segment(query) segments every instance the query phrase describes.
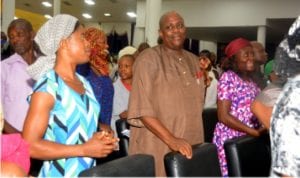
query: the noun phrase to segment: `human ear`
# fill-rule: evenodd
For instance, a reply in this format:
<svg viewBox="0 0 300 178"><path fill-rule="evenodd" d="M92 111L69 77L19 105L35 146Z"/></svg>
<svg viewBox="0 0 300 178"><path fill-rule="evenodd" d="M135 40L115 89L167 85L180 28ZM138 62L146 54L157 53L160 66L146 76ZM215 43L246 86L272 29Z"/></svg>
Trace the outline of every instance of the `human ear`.
<svg viewBox="0 0 300 178"><path fill-rule="evenodd" d="M62 39L59 44L59 48L62 49L67 47L68 45L67 41L68 43L67 39Z"/></svg>
<svg viewBox="0 0 300 178"><path fill-rule="evenodd" d="M32 42L33 41L35 37L36 33L33 31L30 32L31 38Z"/></svg>

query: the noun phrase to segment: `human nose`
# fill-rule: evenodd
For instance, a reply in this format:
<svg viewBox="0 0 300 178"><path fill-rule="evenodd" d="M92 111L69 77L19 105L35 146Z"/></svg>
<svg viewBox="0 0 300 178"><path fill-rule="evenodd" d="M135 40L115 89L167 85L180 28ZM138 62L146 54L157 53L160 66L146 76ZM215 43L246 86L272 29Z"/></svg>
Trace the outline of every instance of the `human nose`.
<svg viewBox="0 0 300 178"><path fill-rule="evenodd" d="M9 40L10 44L15 45L19 40L20 39L16 36L12 36L14 37L10 37Z"/></svg>
<svg viewBox="0 0 300 178"><path fill-rule="evenodd" d="M122 66L120 66L120 71L124 72L123 71L126 69Z"/></svg>
<svg viewBox="0 0 300 178"><path fill-rule="evenodd" d="M248 61L249 60L254 61L255 57L254 58L254 54L253 54L249 55Z"/></svg>

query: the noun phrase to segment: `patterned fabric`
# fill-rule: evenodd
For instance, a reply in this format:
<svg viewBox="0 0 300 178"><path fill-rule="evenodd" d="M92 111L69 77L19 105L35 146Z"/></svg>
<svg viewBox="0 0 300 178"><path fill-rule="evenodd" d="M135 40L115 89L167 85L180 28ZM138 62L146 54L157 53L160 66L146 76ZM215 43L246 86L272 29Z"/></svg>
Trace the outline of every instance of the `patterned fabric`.
<svg viewBox="0 0 300 178"><path fill-rule="evenodd" d="M271 120L270 136L271 140L272 158L271 176L285 176L300 177L300 111L300 74L300 17L299 15L295 22L291 25L287 36L280 44L276 52L276 56L274 62L274 71L285 77L296 77L292 79L289 79L275 104Z"/></svg>
<svg viewBox="0 0 300 178"><path fill-rule="evenodd" d="M84 65L79 65L77 68L77 72L82 75L89 81L91 85L96 98L99 103L100 103L101 107L101 112L99 116L98 120L100 123L110 125L111 123L112 112L113 102L114 90L112 81L109 76L99 76L95 74L89 66L89 64L82 64Z"/></svg>
<svg viewBox="0 0 300 178"><path fill-rule="evenodd" d="M89 139L91 138L97 127L97 120L99 112L99 105L95 98L91 87L85 79L79 75L77 75L80 80L83 84L85 89L86 89L85 94L79 94L65 84L63 80L56 74L54 70L51 70L38 81L34 87L34 92L46 92L53 96L55 103L53 108L50 112L48 127L44 136L44 139L54 142L69 145L83 144ZM59 177L63 176L70 177L76 177L82 171L95 165L95 161L93 158L83 157L74 157L70 158L67 158L55 160L44 161L43 165L39 174L42 177Z"/></svg>
<svg viewBox="0 0 300 178"><path fill-rule="evenodd" d="M271 124L270 133L271 141L272 156L271 177L280 177L283 175L295 177L300 177L300 107L300 75L299 75L293 79L288 81L282 92L279 96L274 108L271 120Z"/></svg>
<svg viewBox="0 0 300 178"><path fill-rule="evenodd" d="M90 43L91 52L90 57L90 64L102 75L108 76L109 74L109 68L107 54L108 56L107 45L106 41L107 41L105 33L103 31L92 27L88 29L87 30L84 35L86 40Z"/></svg>
<svg viewBox="0 0 300 178"><path fill-rule="evenodd" d="M66 14L58 14L51 19L44 23L42 27L41 26L36 35L34 40L37 44L44 55L40 56L34 63L27 67L27 71L33 79L37 80L54 67L56 59L56 53L60 45L59 45L61 40L71 35L74 30L76 24L78 19L70 15Z"/></svg>
<svg viewBox="0 0 300 178"><path fill-rule="evenodd" d="M248 82L243 80L236 74L232 71L228 71L223 73L218 83L218 100L227 100L231 102L230 114L237 119L249 127L254 128L258 128L259 124L257 119L253 117L253 115L250 110L250 106L252 102L258 94L260 90L257 85L253 82ZM227 164L225 156L225 152L223 146L226 140L233 138L238 137L245 135L245 133L232 129L220 122L218 122L215 129L214 134L213 143L215 143L218 149L218 154L222 173L224 177L228 176Z"/></svg>

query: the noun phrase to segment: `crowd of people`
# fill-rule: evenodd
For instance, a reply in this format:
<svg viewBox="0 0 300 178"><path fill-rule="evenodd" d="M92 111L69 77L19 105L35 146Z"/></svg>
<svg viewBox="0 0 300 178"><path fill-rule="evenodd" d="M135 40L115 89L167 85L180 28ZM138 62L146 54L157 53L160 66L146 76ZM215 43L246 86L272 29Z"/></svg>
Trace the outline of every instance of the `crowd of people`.
<svg viewBox="0 0 300 178"><path fill-rule="evenodd" d="M224 144L227 140L245 135L257 137L266 132L270 132L272 156L271 176L300 176L299 162L300 156L300 117L299 113L300 83L300 15L290 28L287 35L278 46L274 60L268 60L268 55L261 43L240 37L228 42L224 52L225 56L218 65L215 54L208 50L202 50L197 56L183 48L186 37L186 28L183 17L173 10L162 15L158 23L159 44L151 47L146 43L141 43L137 49L129 45L118 53L117 68L111 68L106 34L101 29L83 26L76 17L61 13L49 20L35 33L30 22L24 19L16 19L10 23L7 33L9 45L2 43L4 36L1 32L1 51L6 58L1 60L1 176L30 176L30 159L43 160L36 176L47 177L77 177L81 171L94 167L97 163L96 159L106 157L119 150L115 124L118 119L126 120L130 125L130 133L129 154L149 154L154 156L156 176L166 176L163 159L165 154L171 151L177 151L188 159L193 158L192 145L205 142L202 115L203 109L216 107L219 120L215 127L213 141L217 148L222 177L229 177Z"/></svg>

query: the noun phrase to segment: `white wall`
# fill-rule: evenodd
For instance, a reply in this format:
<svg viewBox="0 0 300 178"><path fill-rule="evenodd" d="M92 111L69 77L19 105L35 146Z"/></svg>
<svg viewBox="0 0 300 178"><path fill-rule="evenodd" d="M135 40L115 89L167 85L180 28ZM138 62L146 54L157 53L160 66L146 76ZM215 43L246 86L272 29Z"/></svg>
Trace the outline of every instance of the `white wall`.
<svg viewBox="0 0 300 178"><path fill-rule="evenodd" d="M217 53L217 43L215 42L200 40L199 43L199 52L205 49L215 53Z"/></svg>
<svg viewBox="0 0 300 178"><path fill-rule="evenodd" d="M300 0L162 0L161 15L168 11L174 10L181 14L185 20L186 27L227 27L234 26L238 27L245 26L266 26L267 19L272 18L294 18L300 15ZM145 27L145 7L146 5L145 0L137 0L137 13L136 26L141 28ZM202 42L204 46L208 45L209 48L214 49L216 45L212 43ZM142 38L138 36L134 43L142 42Z"/></svg>
<svg viewBox="0 0 300 178"><path fill-rule="evenodd" d="M168 11L174 10L180 13L184 17L185 21L187 27L209 27L224 26L222 27L231 26L255 26L266 25L266 18L294 18L300 15L300 0L164 0L162 4L162 9L161 14ZM145 25L144 21L145 17L145 4L144 0L137 0L137 27L144 27Z"/></svg>
<svg viewBox="0 0 300 178"><path fill-rule="evenodd" d="M7 29L10 23L14 18L15 12L15 0L2 0L1 3L2 3L1 6L1 14L2 16L0 20L1 20L0 25L1 23L1 31L4 31L7 35Z"/></svg>

